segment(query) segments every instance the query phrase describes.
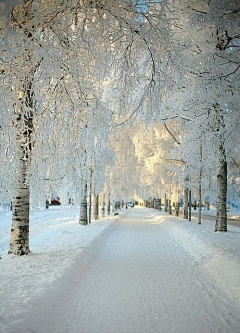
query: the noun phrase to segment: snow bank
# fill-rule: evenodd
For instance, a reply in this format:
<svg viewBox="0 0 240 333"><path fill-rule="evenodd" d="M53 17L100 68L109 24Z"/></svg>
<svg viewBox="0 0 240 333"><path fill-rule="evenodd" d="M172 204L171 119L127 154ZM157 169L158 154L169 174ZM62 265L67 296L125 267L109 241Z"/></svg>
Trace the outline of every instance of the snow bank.
<svg viewBox="0 0 240 333"><path fill-rule="evenodd" d="M0 260L0 332L9 333L9 322L12 327L17 327L17 323L14 323L12 314L15 313L14 320L18 320L16 316L31 307L31 300L37 298L44 291L48 290L65 271L69 270L76 257L80 255L83 248L87 246L97 237L101 236L105 228L111 225L115 218L111 217L94 221L89 226L83 226L78 223L79 209L70 208L62 211L60 207L51 207L52 209L36 212L30 219L30 248L32 252L29 255L20 257L11 256L7 256L10 237L11 221L11 213L0 216L0 253L3 259Z"/></svg>
<svg viewBox="0 0 240 333"><path fill-rule="evenodd" d="M184 220L181 217L175 218L165 213L156 213L156 211L152 210L155 223L164 223L168 225L166 229L176 241L177 246L183 247L194 257L195 265L197 265L216 283L234 300L240 309L240 248L239 244L240 234L240 228L234 226L228 225L228 232L224 233L218 232L214 232L214 222L212 221L203 220L201 225L197 225L197 218L192 217L192 221Z"/></svg>

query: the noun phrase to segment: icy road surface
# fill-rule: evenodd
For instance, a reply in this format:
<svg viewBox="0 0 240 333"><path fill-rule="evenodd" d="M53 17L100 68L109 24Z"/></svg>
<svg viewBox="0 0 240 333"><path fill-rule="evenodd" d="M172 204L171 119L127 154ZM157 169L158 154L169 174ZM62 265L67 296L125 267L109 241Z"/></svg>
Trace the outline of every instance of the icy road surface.
<svg viewBox="0 0 240 333"><path fill-rule="evenodd" d="M33 302L31 310L22 318L22 322L15 333L169 333L240 333L239 310L222 288L220 289L214 282L196 262L193 257L169 231L169 224L165 222L165 218L154 219L151 210L135 208L129 208L111 224L90 244L86 247L72 264L68 271L59 278L53 286Z"/></svg>

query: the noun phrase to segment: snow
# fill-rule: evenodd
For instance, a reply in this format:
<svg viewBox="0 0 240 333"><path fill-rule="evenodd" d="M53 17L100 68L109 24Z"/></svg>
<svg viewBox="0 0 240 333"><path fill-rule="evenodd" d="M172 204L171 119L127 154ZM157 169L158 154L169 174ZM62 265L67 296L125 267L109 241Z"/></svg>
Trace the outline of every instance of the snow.
<svg viewBox="0 0 240 333"><path fill-rule="evenodd" d="M37 212L30 218L30 248L32 252L29 256L17 257L12 256L6 257L10 240L11 218L11 213L0 216L0 255L5 259L0 260L0 287L1 285L0 302L1 306L0 313L0 332L21 332L15 328L19 320L18 315L23 311L29 308L31 301L53 286L57 279L64 275L65 272L69 270L76 257L80 255L82 249L89 245L95 238L99 237L107 226L109 226L114 218L96 221L87 226L78 225L79 209L72 209L61 210L60 207L51 207L51 209ZM16 320L11 316L16 312Z"/></svg>
<svg viewBox="0 0 240 333"><path fill-rule="evenodd" d="M228 210L227 215L229 219L236 220L240 220L240 214L239 209L230 208L232 209ZM216 216L216 209L213 205L210 210L204 209L202 210L202 214L203 216L207 215L212 216ZM198 212L198 208L197 207L196 211L192 210L194 211L192 212Z"/></svg>
<svg viewBox="0 0 240 333"><path fill-rule="evenodd" d="M35 213L31 218L30 245L32 251L30 255L18 258L6 256L10 237L11 213L0 216L0 253L3 258L0 262L0 333L7 333L75 333L95 333L99 332L110 333L151 333L155 332L168 333L208 333L213 332L236 333L240 331L240 251L239 243L240 227L228 226L228 233L213 233L213 222L203 221L202 225L198 225L195 217L191 222L151 209L136 207L122 210L118 217L109 217L95 221L89 226L78 225L79 210L74 208L63 210L57 208Z"/></svg>

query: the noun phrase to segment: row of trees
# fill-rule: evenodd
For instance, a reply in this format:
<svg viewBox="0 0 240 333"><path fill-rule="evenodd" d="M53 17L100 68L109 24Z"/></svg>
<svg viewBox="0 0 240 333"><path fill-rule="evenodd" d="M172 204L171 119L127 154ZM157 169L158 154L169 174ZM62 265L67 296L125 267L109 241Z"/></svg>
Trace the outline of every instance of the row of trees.
<svg viewBox="0 0 240 333"><path fill-rule="evenodd" d="M54 192L59 193L63 202L67 202L68 194L77 201L81 198L86 199L87 183L93 182L96 195L103 188L106 177L105 168L112 163L114 154L108 144L108 139L116 119L124 119L127 113L123 106L130 104L133 110L137 110L151 86L154 73L153 55L151 48L150 37L156 25L150 16L161 15L163 3L158 10L145 12L145 8L139 3L128 1L95 1L73 0L63 2L59 0L25 0L21 1L1 1L1 110L1 170L1 201L11 200L13 204L13 218L9 253L20 255L29 253L29 206L39 205Z"/></svg>
<svg viewBox="0 0 240 333"><path fill-rule="evenodd" d="M139 173L142 180L141 185L137 180L136 185L139 194L146 199L150 196L164 198L165 192L169 199L177 201L181 192L184 200L186 218L188 192L190 187L196 199L201 202L207 197L209 201L217 203L217 213L215 231L227 231L227 214L226 209L228 184L230 184L228 194L229 200L239 203L239 128L240 122L239 115L239 96L240 40L239 29L240 17L239 5L237 1L191 1L168 1L169 6L165 16L172 21L172 29L168 39L169 45L164 51L159 46L156 61L162 65L157 68L160 79L155 82L159 89L155 89L144 102L144 106L139 117L143 122L141 135L141 129L137 127L136 132L131 137L138 160ZM160 95L161 90L163 82L165 91Z"/></svg>
<svg viewBox="0 0 240 333"><path fill-rule="evenodd" d="M135 197L137 201L150 201L153 208L153 199L156 199L155 205L158 205L156 200L161 199L162 204L168 203L178 208L181 201L183 205L183 217L188 218L189 195L192 199L193 204L196 200L196 204L200 207L198 220L201 224L201 207L205 202L216 205L217 181L216 173L218 160L214 158L214 152L213 147L209 147L207 140L202 147L197 146L195 141L185 141L182 133L183 127L175 120L170 121L172 122L155 124L147 127L144 123L139 123L132 127L131 132L127 129L121 134L124 140L128 142L127 146L122 146L122 150L118 150L115 167L111 169L121 179L127 180L125 185L124 180L120 183L126 188L126 184L130 190L129 197L131 197L132 189L135 189ZM236 163L229 163L228 181L229 187L228 196L229 204L234 203L239 205L239 174L237 171L237 166L239 169L239 159L233 151L233 155ZM116 181L111 184L111 188L116 188L119 197L123 196ZM188 152L188 156L184 154L184 151ZM234 182L235 186L231 186Z"/></svg>
<svg viewBox="0 0 240 333"><path fill-rule="evenodd" d="M239 10L237 1L215 0L208 1L184 0L147 1L75 0L38 0L6 1L0 2L1 18L1 69L0 98L1 102L0 127L1 144L0 191L2 203L11 200L13 204L13 220L9 253L20 255L29 253L29 208L45 204L45 200L55 193L59 195L63 204L68 202L70 196L76 202L82 201L82 213L86 204L86 198L90 190L95 197L102 191L111 194L113 199L132 197L134 188L138 195L146 198L153 194L153 188L161 188L164 192L173 193L172 187L176 185L176 193L198 181L198 188L207 182L206 173L217 183L217 212L216 231L227 231L226 210L227 164L232 163L230 182L239 183L233 168L238 166L239 106ZM169 179L159 181L163 169L173 178L170 187ZM148 136L136 143L142 128L148 128ZM148 172L154 166L154 172ZM168 140L164 136L167 132Z"/></svg>

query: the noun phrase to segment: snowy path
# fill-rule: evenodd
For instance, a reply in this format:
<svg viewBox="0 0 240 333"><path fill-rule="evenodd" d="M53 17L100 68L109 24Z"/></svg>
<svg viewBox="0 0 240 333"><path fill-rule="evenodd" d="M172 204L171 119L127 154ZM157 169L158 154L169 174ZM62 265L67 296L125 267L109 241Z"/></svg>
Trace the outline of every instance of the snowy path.
<svg viewBox="0 0 240 333"><path fill-rule="evenodd" d="M168 226L163 223L155 222L149 210L133 208L128 210L111 225L89 246L85 249L73 264L71 268L55 285L54 289L49 290L32 304L32 311L25 315L17 333L107 333L168 333L172 332L177 333L234 333L240 332L240 326L237 309L224 292L214 285L212 280L196 265L194 259L168 231Z"/></svg>

